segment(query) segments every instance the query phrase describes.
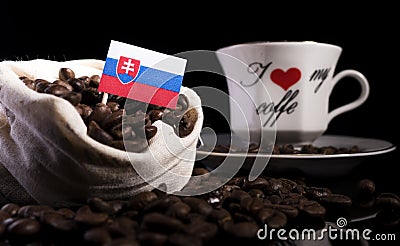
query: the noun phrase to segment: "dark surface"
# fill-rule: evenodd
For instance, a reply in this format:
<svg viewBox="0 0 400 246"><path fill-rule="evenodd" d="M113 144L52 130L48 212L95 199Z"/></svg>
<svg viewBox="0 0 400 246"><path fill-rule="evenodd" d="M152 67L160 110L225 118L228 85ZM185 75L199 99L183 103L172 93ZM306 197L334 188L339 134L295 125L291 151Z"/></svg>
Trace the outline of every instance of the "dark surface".
<svg viewBox="0 0 400 246"><path fill-rule="evenodd" d="M25 60L38 58L58 60L84 59L88 58L105 59L111 39L124 42L171 55L185 51L198 50L215 50L224 46L249 41L310 40L335 44L343 47L343 52L335 71L354 69L363 73L369 81L371 89L370 97L361 107L339 116L331 122L326 133L383 139L399 146L398 127L399 123L396 117L398 113L398 58L400 54L398 31L399 16L396 7L377 3L358 5L353 7L336 5L330 3L325 6L320 3L316 6L293 6L289 4L260 6L256 3L248 3L244 6L232 6L221 8L201 2L194 2L189 6L172 6L168 3L160 4L143 4L133 3L135 10L127 8L124 4L115 2L93 3L86 7L73 2L53 2L42 4L32 1L26 3L19 1L2 1L0 12L1 33L0 38L0 60ZM373 179L381 190L400 193L400 186L396 184L399 175L396 169L399 162L399 149L392 153L372 159L345 179L350 181L366 177ZM216 75L200 73L185 74L183 85L193 87L201 85L210 86L227 91L224 78ZM350 80L339 83L332 93L331 102L332 108L354 99L354 90L358 89L356 82ZM210 126L218 132L228 131L227 124L221 116L209 109L205 109L205 126ZM345 184L344 180L321 180L329 183ZM155 14L153 8L161 9L162 15Z"/></svg>

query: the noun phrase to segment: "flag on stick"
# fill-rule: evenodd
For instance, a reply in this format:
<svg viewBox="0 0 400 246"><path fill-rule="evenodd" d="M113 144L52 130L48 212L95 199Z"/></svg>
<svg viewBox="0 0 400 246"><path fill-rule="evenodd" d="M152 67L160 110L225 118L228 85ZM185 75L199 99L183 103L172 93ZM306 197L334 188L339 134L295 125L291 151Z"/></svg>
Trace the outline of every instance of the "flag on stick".
<svg viewBox="0 0 400 246"><path fill-rule="evenodd" d="M181 87L186 64L186 59L168 55L124 43L112 40L109 49L105 63L98 90L102 92L116 95L148 103L175 109Z"/></svg>

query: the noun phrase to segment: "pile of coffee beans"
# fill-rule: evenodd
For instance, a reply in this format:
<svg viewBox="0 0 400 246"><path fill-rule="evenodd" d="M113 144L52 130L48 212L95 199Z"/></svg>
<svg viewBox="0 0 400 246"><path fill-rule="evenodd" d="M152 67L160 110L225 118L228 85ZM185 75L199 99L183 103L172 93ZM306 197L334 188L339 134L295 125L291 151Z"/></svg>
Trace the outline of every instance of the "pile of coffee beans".
<svg viewBox="0 0 400 246"><path fill-rule="evenodd" d="M355 145L348 148L343 147L327 146L321 146L319 147L312 144L303 145L295 147L294 145L290 144L283 144L281 145L274 145L272 152L272 154L318 154L322 155L345 154L352 154L361 152L360 148ZM241 153L245 152L250 153L262 153L263 151L258 144L254 143L250 143L247 149L242 148L232 147L229 145L218 144L214 147L213 152L228 153L229 151L234 152Z"/></svg>
<svg viewBox="0 0 400 246"><path fill-rule="evenodd" d="M278 239L258 240L257 235L258 230L266 225L271 229L289 229L293 228L318 229L324 227L326 221L335 221L339 217L345 217L347 209L353 206L378 207L381 211L378 215L380 223L387 225L400 225L400 200L395 194L389 193L377 194L374 182L368 179L360 180L357 187L359 196L352 198L342 194L338 194L327 188L308 185L300 179L263 176L251 181L244 177L238 176L216 190L202 195L194 196L181 196L165 193L157 189L142 192L127 200L107 200L97 197L90 197L86 203L76 207L52 207L44 205L21 205L10 203L2 205L0 212L0 244L13 245L145 245L213 245L223 243L233 243L246 242L255 245L266 245ZM193 172L193 176L209 173L205 168L196 167ZM207 185L207 182L214 182L211 175L206 179L202 179L200 185Z"/></svg>
<svg viewBox="0 0 400 246"><path fill-rule="evenodd" d="M64 99L70 102L76 109L87 126L87 132L89 136L102 143L116 148L133 152L141 152L148 146L148 142L157 132L157 127L152 124L159 119L172 126L176 134L181 137L185 137L191 133L198 117L196 109L189 108L188 98L184 94L179 94L177 105L175 109L171 109L159 106L125 98L114 95L110 95L106 104L102 103L102 98L103 94L98 92L98 88L100 81L100 75L84 76L76 78L74 71L69 68L60 68L58 79L54 81L49 81L42 79L31 79L27 77L20 77L27 87L40 93L47 93Z"/></svg>

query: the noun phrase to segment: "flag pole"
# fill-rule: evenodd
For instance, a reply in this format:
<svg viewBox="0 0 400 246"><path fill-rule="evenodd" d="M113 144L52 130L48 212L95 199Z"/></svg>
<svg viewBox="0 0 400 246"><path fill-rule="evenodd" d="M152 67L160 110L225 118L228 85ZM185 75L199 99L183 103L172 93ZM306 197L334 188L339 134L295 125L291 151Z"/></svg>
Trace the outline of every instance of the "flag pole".
<svg viewBox="0 0 400 246"><path fill-rule="evenodd" d="M103 94L102 101L100 101L104 104L106 104L108 99L108 93L104 92Z"/></svg>

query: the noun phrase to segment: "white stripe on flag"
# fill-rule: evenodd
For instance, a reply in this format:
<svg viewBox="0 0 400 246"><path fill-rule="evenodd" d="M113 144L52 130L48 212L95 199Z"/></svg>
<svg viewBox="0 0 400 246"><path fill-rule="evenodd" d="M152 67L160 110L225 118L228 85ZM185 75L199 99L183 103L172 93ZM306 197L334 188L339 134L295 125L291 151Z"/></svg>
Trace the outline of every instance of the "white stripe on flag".
<svg viewBox="0 0 400 246"><path fill-rule="evenodd" d="M164 71L183 76L185 71L185 68L187 60L185 59L160 53L155 51L150 50L132 45L117 41L111 40L107 57L116 59L118 60L121 55L126 57L135 59L140 60L140 65Z"/></svg>

